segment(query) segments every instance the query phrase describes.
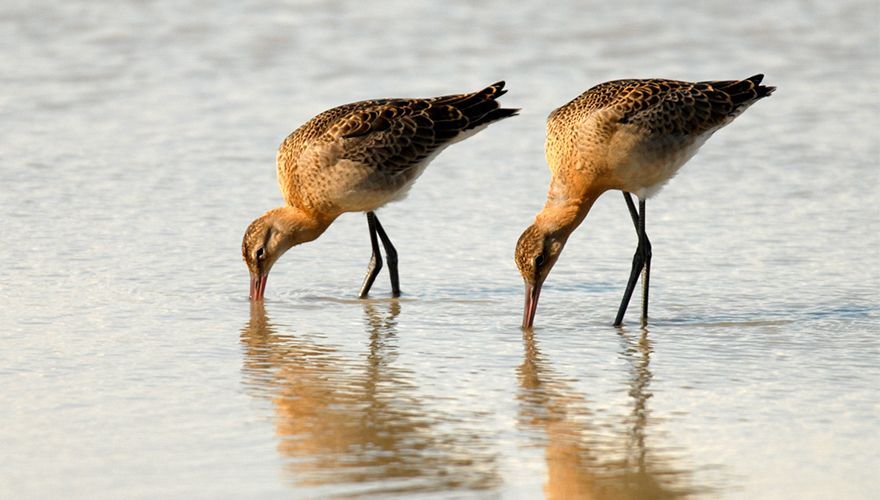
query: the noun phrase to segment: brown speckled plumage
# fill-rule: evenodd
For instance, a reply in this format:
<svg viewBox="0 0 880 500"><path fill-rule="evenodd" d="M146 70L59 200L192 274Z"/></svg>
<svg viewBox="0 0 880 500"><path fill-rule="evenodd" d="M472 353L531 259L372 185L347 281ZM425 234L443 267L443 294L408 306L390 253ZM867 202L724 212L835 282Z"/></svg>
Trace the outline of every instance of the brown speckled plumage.
<svg viewBox="0 0 880 500"><path fill-rule="evenodd" d="M287 204L269 211L248 225L242 241L242 255L251 274L251 299L261 300L269 271L280 256L292 247L318 238L338 216L346 212L367 212L373 256L360 296L366 296L381 265L377 237L382 239L391 276L393 295L398 295L396 252L373 211L391 201L401 199L434 156L447 146L465 138L492 122L515 115L518 109L500 108L497 99L505 93L503 81L476 92L422 99L382 99L357 102L330 109L314 117L292 133L282 142L277 155L278 182Z"/></svg>
<svg viewBox="0 0 880 500"><path fill-rule="evenodd" d="M567 170L586 172L585 180L589 180L594 187L626 190L644 198L654 194L696 151L711 134L731 121L757 100L770 95L776 88L760 85L763 75L756 75L744 80L689 82L663 79L621 80L610 81L595 86L550 114L547 125L546 155L553 174L568 175Z"/></svg>
<svg viewBox="0 0 880 500"><path fill-rule="evenodd" d="M500 107L496 99L505 93L503 81L477 92L423 99L384 99L363 101L340 106L321 113L290 134L280 146L277 158L279 184L288 205L299 207L306 211L331 212L368 211L406 193L401 192L415 180L429 160L444 147L462 138L468 132L494 121L514 115L519 110Z"/></svg>
<svg viewBox="0 0 880 500"><path fill-rule="evenodd" d="M552 176L545 206L537 215L533 224L523 232L517 244L515 261L525 281L527 292L523 324L531 327L541 286L558 258L569 236L582 222L598 197L608 190L619 190L637 195L643 208L645 200L660 190L695 153L712 134L730 122L756 101L770 95L776 88L760 84L764 76L759 74L743 80L689 82L663 79L619 80L599 84L552 112L548 118L545 154ZM649 243L644 232L644 215L634 214L640 241L638 258L649 262ZM647 292L645 292L643 315L647 309ZM623 304L618 317L626 311Z"/></svg>
<svg viewBox="0 0 880 500"><path fill-rule="evenodd" d="M610 81L595 86L552 113L549 120L554 123L563 123L574 115L581 115L608 108L614 109L618 114L620 123L631 123L656 134L697 134L724 124L736 116L754 101L770 94L776 88L759 85L764 75L757 75L744 80L690 82L664 79L634 79Z"/></svg>

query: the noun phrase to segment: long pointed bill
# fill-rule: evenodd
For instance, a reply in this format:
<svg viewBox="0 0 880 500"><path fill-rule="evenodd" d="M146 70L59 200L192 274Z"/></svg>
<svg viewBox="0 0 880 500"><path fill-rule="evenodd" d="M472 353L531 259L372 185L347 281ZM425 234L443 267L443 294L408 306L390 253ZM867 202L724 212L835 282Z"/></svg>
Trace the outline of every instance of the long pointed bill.
<svg viewBox="0 0 880 500"><path fill-rule="evenodd" d="M267 281L268 275L259 275L251 272L250 279L250 286L249 299L256 301L262 301L264 297L264 293Z"/></svg>
<svg viewBox="0 0 880 500"><path fill-rule="evenodd" d="M531 329L533 325L536 313L541 288L541 284L531 285L527 283L525 285L525 299L522 328Z"/></svg>

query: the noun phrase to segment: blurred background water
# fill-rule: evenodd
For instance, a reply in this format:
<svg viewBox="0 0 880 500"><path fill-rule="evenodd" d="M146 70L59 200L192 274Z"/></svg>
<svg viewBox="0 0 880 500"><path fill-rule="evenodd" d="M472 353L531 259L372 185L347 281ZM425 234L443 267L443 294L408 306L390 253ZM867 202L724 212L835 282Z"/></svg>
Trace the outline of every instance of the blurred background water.
<svg viewBox="0 0 880 500"><path fill-rule="evenodd" d="M880 140L880 17L877 2L498 2L53 2L12 0L0 5L0 330L0 498L166 498L379 496L607 498L867 498L877 493L878 343ZM653 243L652 318L647 330L638 329L635 307L623 329L611 328L636 241L621 195L608 192L573 237L545 287L534 333L521 332L522 284L512 260L514 242L542 204L549 175L542 155L545 115L596 83L624 77L663 77L698 80L743 78L759 72L780 89L717 134L649 206L648 231ZM508 80L507 106L523 107L519 117L501 122L438 156L405 201L381 210L382 222L400 251L403 299L391 300L384 272L367 302L355 299L370 252L364 216L344 215L320 240L289 252L272 271L265 307L251 308L238 245L247 222L282 201L275 183L275 148L292 129L327 107L364 98L436 95L474 90L500 79Z"/></svg>

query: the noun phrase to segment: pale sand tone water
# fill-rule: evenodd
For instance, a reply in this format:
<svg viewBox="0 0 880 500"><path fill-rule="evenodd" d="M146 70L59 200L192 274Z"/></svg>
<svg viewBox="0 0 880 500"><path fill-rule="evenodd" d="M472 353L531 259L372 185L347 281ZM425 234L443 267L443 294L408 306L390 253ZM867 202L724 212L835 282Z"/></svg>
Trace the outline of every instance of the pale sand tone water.
<svg viewBox="0 0 880 500"><path fill-rule="evenodd" d="M0 7L0 51L7 70L0 78L0 305L0 497L304 497L399 492L438 497L632 496L639 495L745 498L868 498L877 491L878 271L878 63L877 6L870 2L827 5L773 4L578 6L575 2L515 9L504 3L415 7L404 2L360 12L338 4L175 7L136 3L113 7L22 3ZM520 332L522 285L511 258L516 238L543 202L548 175L542 151L545 114L597 82L621 77L740 78L759 72L780 89L716 135L647 208L653 250L651 325L642 333L631 310L624 330L610 328L636 243L621 195L612 192L600 199L545 285L534 336ZM388 95L433 95L470 90L504 77L511 89L504 102L524 111L445 151L419 180L410 198L379 213L401 256L402 300L391 301L386 274L379 275L371 301L354 300L370 253L364 216L345 215L317 243L289 252L272 272L264 311L251 311L239 245L245 224L281 199L274 182L274 150L287 133L317 112L343 102Z"/></svg>

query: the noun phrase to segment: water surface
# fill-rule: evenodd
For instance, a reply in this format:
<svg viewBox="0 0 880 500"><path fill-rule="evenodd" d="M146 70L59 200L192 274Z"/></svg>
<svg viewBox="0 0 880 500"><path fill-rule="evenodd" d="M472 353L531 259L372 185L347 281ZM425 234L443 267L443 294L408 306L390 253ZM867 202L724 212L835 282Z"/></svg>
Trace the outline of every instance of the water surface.
<svg viewBox="0 0 880 500"><path fill-rule="evenodd" d="M873 2L765 2L512 5L506 2L350 5L344 2L106 3L9 2L0 7L0 53L7 69L0 77L0 351L0 458L0 498L317 497L358 495L498 498L868 498L877 491L878 344L880 143L878 6ZM647 208L653 254L651 323L641 330L634 309L621 330L611 327L636 241L621 195L606 193L571 240L545 287L534 332L520 331L522 284L512 260L514 242L542 204L549 175L543 159L544 117L596 82L623 77L742 78L762 71L778 90L717 134ZM386 274L380 274L370 300L355 299L370 253L366 221L356 213L341 218L316 242L290 251L272 270L265 307L249 305L239 240L249 220L281 202L274 178L275 149L286 134L311 116L338 103L379 96L428 96L475 89L506 78L505 104L524 111L443 152L420 179L408 199L379 213L400 254L403 298L391 299Z"/></svg>

